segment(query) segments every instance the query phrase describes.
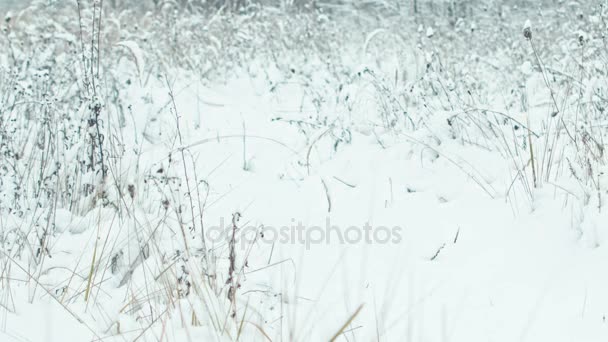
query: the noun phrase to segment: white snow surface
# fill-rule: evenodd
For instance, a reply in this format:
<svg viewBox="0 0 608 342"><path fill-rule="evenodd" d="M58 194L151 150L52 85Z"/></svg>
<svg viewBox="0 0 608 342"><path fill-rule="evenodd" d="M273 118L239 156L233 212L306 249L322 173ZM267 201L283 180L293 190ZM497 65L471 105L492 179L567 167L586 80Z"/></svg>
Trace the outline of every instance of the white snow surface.
<svg viewBox="0 0 608 342"><path fill-rule="evenodd" d="M559 188L548 185L534 191L533 203L508 201L505 194L513 178L513 171L500 155L444 137L432 150L411 141L427 141L424 134L382 134L384 148L370 131L352 131L352 142L333 153L322 138L310 153L310 175L303 166L308 145L294 127L284 122L270 120L279 113L285 118L300 105L301 99L296 86L275 95L254 79L238 79L212 87L178 80L173 84L186 146L206 138L211 140L189 149L197 163L193 171L211 185L204 217L206 227L216 225L223 218L228 225L234 212L242 214L241 223L258 227L277 227L300 222L307 226L325 226L327 220L341 229L366 224L400 228L400 241L384 243L281 243L255 242L237 296L240 306L237 316L245 315L242 340L265 340L258 326L274 341L281 336L296 340L322 340L330 337L362 306L342 336L343 340L477 341L607 341L608 284L605 212L585 219L586 232L577 231L580 208ZM104 337L103 341L144 340L182 341L231 339L217 334L203 316L200 326L190 325L190 316L179 311L195 298L181 299L170 314L158 316L159 321L146 329L123 308L145 288L146 271L158 276L162 267L149 260L135 270L130 284L121 287L119 277L107 275L95 280L108 283L93 289L96 302L90 306L81 301L62 307L67 299L44 290L34 282L12 284L8 303L16 311L0 315L0 341L86 341ZM56 215L57 234L51 239L52 255L38 271L39 281L51 292L75 270L85 279L99 231L118 236L137 233L132 218L117 233L115 212L97 208L82 217L61 209ZM150 122L152 112L136 117L134 131L148 130L154 143L145 143L140 158L140 168L168 167L170 131L176 128L169 115ZM145 211L146 198L136 196L135 217L159 223L162 213ZM118 244L126 244L124 269L137 258L137 246L128 246L134 240L118 239ZM243 124L247 135L266 139L247 138L245 158L249 170L243 170L243 140L238 135L243 133ZM158 239L168 251L180 239ZM237 246L237 259L247 254L250 244ZM482 180L487 190L482 189L465 170ZM446 125L442 118L430 123L440 129ZM160 85L156 97L167 97ZM225 249L227 244L216 242L216 248ZM142 96L135 89L133 102ZM175 236L164 229L161 236ZM332 206L328 213L328 195Z"/></svg>

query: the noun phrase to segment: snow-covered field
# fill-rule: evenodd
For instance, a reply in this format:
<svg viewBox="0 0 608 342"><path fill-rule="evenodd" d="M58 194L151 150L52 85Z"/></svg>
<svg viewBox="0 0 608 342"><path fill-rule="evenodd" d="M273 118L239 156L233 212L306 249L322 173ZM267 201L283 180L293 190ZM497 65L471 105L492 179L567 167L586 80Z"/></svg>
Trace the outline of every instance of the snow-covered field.
<svg viewBox="0 0 608 342"><path fill-rule="evenodd" d="M153 6L96 1L41 2L6 14L0 39L0 341L316 341L608 341L608 192L605 155L608 55L605 38L608 10L596 1L503 4L467 1L456 7L421 4L416 13L390 4L323 1L315 11L309 6L250 5L241 10L187 2L166 2Z"/></svg>

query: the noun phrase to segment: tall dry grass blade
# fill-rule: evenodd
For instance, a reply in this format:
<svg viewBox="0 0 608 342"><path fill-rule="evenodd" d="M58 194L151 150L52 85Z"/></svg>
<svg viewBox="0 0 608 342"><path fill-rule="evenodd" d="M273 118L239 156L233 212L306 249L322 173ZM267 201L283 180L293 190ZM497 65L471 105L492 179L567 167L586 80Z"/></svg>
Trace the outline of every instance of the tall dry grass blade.
<svg viewBox="0 0 608 342"><path fill-rule="evenodd" d="M360 305L356 310L342 326L332 337L330 340L332 342L336 340L352 322L357 316L363 308L364 304L360 304Z"/></svg>

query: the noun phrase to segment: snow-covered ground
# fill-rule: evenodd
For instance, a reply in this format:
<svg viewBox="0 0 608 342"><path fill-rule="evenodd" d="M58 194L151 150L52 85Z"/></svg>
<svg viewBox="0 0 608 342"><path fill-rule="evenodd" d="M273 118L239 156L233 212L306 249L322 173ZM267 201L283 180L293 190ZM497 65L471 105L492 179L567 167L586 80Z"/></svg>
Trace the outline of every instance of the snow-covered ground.
<svg viewBox="0 0 608 342"><path fill-rule="evenodd" d="M542 52L546 45L527 39L523 18L507 50L522 50L517 58L495 51L498 61L474 55L452 56L434 44L443 31L429 24L416 28L418 46L383 51L400 39L388 29L364 31L359 45L346 41L336 52L344 65L331 65L315 54L270 62L260 56L211 77L196 69L161 64L196 55L193 51L159 51L144 46L149 38L124 31L101 66L103 76L95 76L95 52L82 56L92 72L74 66L77 86L51 82L36 58L32 64L17 62L27 58L28 48L0 52L3 79L0 112L2 164L0 222L0 341L196 341L200 340L477 341L608 341L608 239L603 112L606 68L591 42L564 44L572 53L552 61ZM80 64L80 49L70 58L59 49L39 47L42 60L53 60L50 71L71 59ZM80 45L78 32L60 29L50 37ZM513 76L523 82L514 86L496 83ZM474 21L461 24L470 35L477 28ZM589 22L599 24L606 15L600 12ZM15 32L1 44L24 38ZM213 20L241 20L230 14ZM88 78L102 85L86 88ZM42 105L22 108L28 100Z"/></svg>

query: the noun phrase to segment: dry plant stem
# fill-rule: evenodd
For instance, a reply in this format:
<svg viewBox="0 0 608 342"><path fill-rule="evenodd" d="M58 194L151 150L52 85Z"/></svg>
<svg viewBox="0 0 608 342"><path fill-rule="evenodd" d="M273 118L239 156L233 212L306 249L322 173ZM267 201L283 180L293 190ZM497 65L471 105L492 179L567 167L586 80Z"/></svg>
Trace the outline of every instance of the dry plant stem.
<svg viewBox="0 0 608 342"><path fill-rule="evenodd" d="M332 337L330 340L332 342L336 341L344 332L346 329L354 320L363 308L364 304L360 304L358 308L355 311L349 318L342 326Z"/></svg>
<svg viewBox="0 0 608 342"><path fill-rule="evenodd" d="M95 47L95 29L96 5L94 0L93 2L93 12L91 24L92 24L91 33L91 43L90 52L91 56L90 67L90 72L91 82L94 96L96 94L96 90L95 77L94 71ZM99 54L98 57L99 59Z"/></svg>
<svg viewBox="0 0 608 342"><path fill-rule="evenodd" d="M173 151L180 151L211 142L218 141L218 139L226 139L235 138L242 139L244 135L224 135L222 136L218 136L211 138L203 139L185 146L174 149ZM247 135L247 138L254 139L259 139L264 140L275 143L287 149L294 154L298 154L299 152L293 149L284 143L278 140L271 138L255 135Z"/></svg>
<svg viewBox="0 0 608 342"><path fill-rule="evenodd" d="M245 307L237 333L236 339L237 341L239 340L242 333L242 331L246 316L248 307L249 307L249 300L248 300Z"/></svg>
<svg viewBox="0 0 608 342"><path fill-rule="evenodd" d="M85 301L88 303L94 272L97 253L98 241L99 241L100 219L101 214L99 212L98 216L97 225L97 234L95 241L93 254L90 268L87 283L85 294Z"/></svg>
<svg viewBox="0 0 608 342"><path fill-rule="evenodd" d="M190 202L190 207L193 230L196 230L194 206L188 173L188 171L185 158L185 154L182 148L180 151L185 179L188 193L188 197ZM183 140L181 131L179 123L179 116L173 93L172 88L167 77L165 77L166 83L169 90L169 95L171 100L172 106L176 120L176 125L179 142L180 146L183 146ZM181 226L186 254L190 257L190 252L189 250L186 236L187 236L183 226ZM204 259L207 259L206 248L203 244L203 255Z"/></svg>
<svg viewBox="0 0 608 342"><path fill-rule="evenodd" d="M247 261L253 248L257 241L259 234L256 234L255 238L251 242L248 247L242 262L242 265L239 270L236 277L236 281L231 282L237 284L234 287L234 291L228 294L232 293L234 297L234 305L232 315L231 315L235 321L237 320L236 311L236 292L240 287L241 282L242 278L245 274L244 269L248 263ZM233 259L233 250L234 249L230 248L230 255L231 267L234 266L232 261L237 259L235 253ZM233 224L233 227L235 227L237 222L240 217L240 213L236 212L235 215L236 220ZM228 317L226 317L224 324L224 329L226 329L226 325L228 321ZM233 279L234 275L234 270L229 276ZM245 314L247 310L247 306L243 315L243 321L245 318ZM236 245L236 240L233 235L233 240ZM262 329L259 330L265 335L266 335ZM233 228L233 234L236 230Z"/></svg>
<svg viewBox="0 0 608 342"><path fill-rule="evenodd" d="M542 75L545 83L547 87L550 92L551 98L555 107L555 115L559 114L559 107L555 98L554 92L550 86L548 79L546 75L544 65L538 53L532 40L532 38L528 39L528 40L531 46Z"/></svg>
<svg viewBox="0 0 608 342"><path fill-rule="evenodd" d="M534 188L537 188L538 183L537 185L536 169L535 165L534 152L531 135L529 133L528 136L528 143L530 154L530 159L532 171L533 180ZM529 122L529 117L528 120Z"/></svg>
<svg viewBox="0 0 608 342"><path fill-rule="evenodd" d="M550 153L549 160L553 159L552 158L553 150L551 152L547 151L548 147L548 141L550 134L550 130L553 119L556 115L560 114L560 110L556 100L554 92L550 85L548 78L546 74L544 63L542 61L533 41L532 36L526 40L528 40L532 49L537 63L543 77L544 82L550 93L551 98L554 106L554 113L551 114L549 118L549 126L545 134L545 148L542 158L540 174L537 176L542 179L542 175L545 165L545 161L547 153ZM563 116L560 116L560 120L566 132L576 146L576 139L570 133L563 119ZM535 176L535 187L537 187L537 179ZM548 180L548 175L546 177ZM550 169L550 165L548 168Z"/></svg>
<svg viewBox="0 0 608 342"><path fill-rule="evenodd" d="M229 243L229 262L228 279L226 283L229 285L228 294L228 298L231 303L232 312L230 317L236 318L236 293L238 286L237 280L235 276L236 266L236 232L238 228L237 224L240 218L240 213L237 212L233 214L231 232L231 237Z"/></svg>
<svg viewBox="0 0 608 342"><path fill-rule="evenodd" d="M306 157L306 161L307 171L308 175L310 175L310 156L312 149L314 146L320 139L331 131L331 128L329 128L322 133L313 141L311 143L308 149Z"/></svg>
<svg viewBox="0 0 608 342"><path fill-rule="evenodd" d="M328 205L327 211L329 212L327 213L331 212L332 207L332 203L328 188L328 187L324 179L321 179L322 184L324 188Z"/></svg>
<svg viewBox="0 0 608 342"><path fill-rule="evenodd" d="M83 35L82 12L81 4L81 0L77 0L76 2L77 4L78 14L79 30L79 34L81 46L82 64L82 68L84 77L83 78L84 83L84 87L88 94L89 90L88 79L87 72L84 41Z"/></svg>
<svg viewBox="0 0 608 342"><path fill-rule="evenodd" d="M513 122L527 131L533 135L537 138L541 137L540 136L540 135L530 129L529 126L525 125L519 121L509 115L505 113L493 110L482 108L472 108L462 111L464 112L454 114L452 117L456 117L460 114L466 114L470 112L475 112L475 111L492 113L493 114L499 115Z"/></svg>
<svg viewBox="0 0 608 342"><path fill-rule="evenodd" d="M101 39L100 41L101 33L102 14L103 4L103 0L99 0L99 17L98 21L97 38L97 50L98 54L97 59L97 65L96 76L99 80L100 63L100 59L99 55L101 51Z"/></svg>
<svg viewBox="0 0 608 342"><path fill-rule="evenodd" d="M205 231L203 221L203 216L209 194L209 190L210 188L208 183L205 179L199 182L198 177L195 171L194 175L196 187L198 205L199 213L199 222L201 229L201 239L203 248L206 249L206 242ZM205 185L206 189L206 192L204 201L201 201L200 190L200 185L201 183ZM205 256L204 262L207 269L208 267L208 261ZM190 159L192 159L193 170L195 166L194 158ZM206 256L207 251L205 250L205 254Z"/></svg>

